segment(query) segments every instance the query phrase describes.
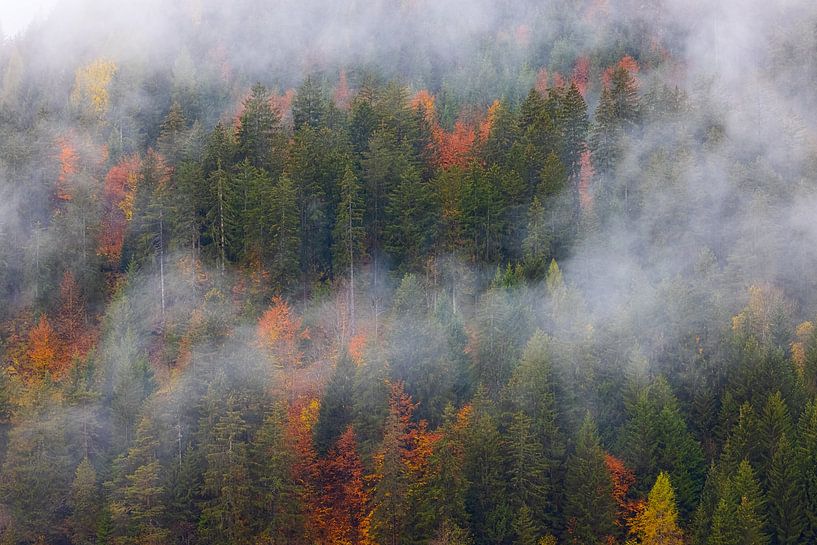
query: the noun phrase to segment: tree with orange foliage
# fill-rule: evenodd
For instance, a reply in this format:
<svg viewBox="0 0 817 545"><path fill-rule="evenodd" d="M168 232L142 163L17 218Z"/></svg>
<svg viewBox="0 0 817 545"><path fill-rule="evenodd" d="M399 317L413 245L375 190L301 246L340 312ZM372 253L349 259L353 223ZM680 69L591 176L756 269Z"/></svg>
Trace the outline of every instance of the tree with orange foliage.
<svg viewBox="0 0 817 545"><path fill-rule="evenodd" d="M466 165L470 158L470 153L476 138L476 132L474 126L459 119L455 124L453 129L450 133L438 128L434 133L435 140L438 151L438 156L437 161L440 168L447 169L453 166L458 166L462 167Z"/></svg>
<svg viewBox="0 0 817 545"><path fill-rule="evenodd" d="M537 73L536 78L534 85L534 89L543 97L547 96L549 87L549 77L548 72L546 68L542 67Z"/></svg>
<svg viewBox="0 0 817 545"><path fill-rule="evenodd" d="M357 450L357 444L353 428L349 426L339 438L336 444L329 452L327 457L320 462L322 489L322 536L321 543L336 545L354 544L359 545L370 543L369 534L369 514L368 509L369 495L364 482L364 468Z"/></svg>
<svg viewBox="0 0 817 545"><path fill-rule="evenodd" d="M635 484L636 480L634 472L625 466L624 462L618 458L606 452L604 460L612 481L612 497L617 507L617 511L615 523L619 528L623 528L627 527L635 514L638 513L642 506L642 502L634 499L630 497L630 489Z"/></svg>
<svg viewBox="0 0 817 545"><path fill-rule="evenodd" d="M405 391L402 382L392 383L389 405L389 412L386 422L382 446L375 458L376 472L371 478L377 482L373 496L372 531L378 542L390 545L401 543L411 532L410 518L418 485L426 481L429 467L429 461L435 442L440 438L439 434L429 432L425 421L415 422L411 419L417 406Z"/></svg>
<svg viewBox="0 0 817 545"><path fill-rule="evenodd" d="M640 71L640 67L637 61L628 55L621 58L618 63L607 68L602 75L602 82L605 87L609 87L613 81L613 77L616 71L622 70L627 72L628 76L632 78L636 85L638 84L637 75Z"/></svg>
<svg viewBox="0 0 817 545"><path fill-rule="evenodd" d="M29 333L29 342L28 355L31 367L31 371L37 376L42 376L48 373L59 376L64 370L57 367L57 355L59 351L59 342L55 332L48 320L46 315L42 315L37 324Z"/></svg>
<svg viewBox="0 0 817 545"><path fill-rule="evenodd" d="M56 189L56 195L57 199L64 202L73 200L73 178L77 171L78 156L75 148L69 137L62 137L57 140L59 148L58 158L60 165L60 173L58 177Z"/></svg>
<svg viewBox="0 0 817 545"><path fill-rule="evenodd" d="M282 371L284 375L284 388L294 399L294 372L301 366L303 355L301 348L301 341L309 338L309 330L302 327L302 319L296 315L288 303L281 296L274 296L269 307L260 317L256 330L259 345L269 357L274 368Z"/></svg>
<svg viewBox="0 0 817 545"><path fill-rule="evenodd" d="M103 216L97 253L105 259L110 267L115 267L119 265L127 225L133 217L133 207L139 169L139 160L135 155L122 160L111 168L105 177L103 192Z"/></svg>

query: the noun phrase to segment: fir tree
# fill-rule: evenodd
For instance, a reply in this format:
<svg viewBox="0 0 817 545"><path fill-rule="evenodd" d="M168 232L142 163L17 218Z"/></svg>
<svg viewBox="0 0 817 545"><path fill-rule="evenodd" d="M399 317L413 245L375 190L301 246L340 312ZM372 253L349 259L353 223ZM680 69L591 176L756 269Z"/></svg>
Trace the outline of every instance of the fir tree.
<svg viewBox="0 0 817 545"><path fill-rule="evenodd" d="M645 506L636 516L629 531L637 536L638 542L642 545L683 545L684 541L682 533L678 525L678 513L676 508L674 491L671 485L669 476L664 472L660 472L648 496Z"/></svg>
<svg viewBox="0 0 817 545"><path fill-rule="evenodd" d="M571 543L584 544L600 544L613 532L616 509L612 495L612 481L604 461L604 452L601 447L594 422L588 414L579 430L576 445L573 452L568 459L564 486L567 493L565 501L564 513L568 528L568 539Z"/></svg>

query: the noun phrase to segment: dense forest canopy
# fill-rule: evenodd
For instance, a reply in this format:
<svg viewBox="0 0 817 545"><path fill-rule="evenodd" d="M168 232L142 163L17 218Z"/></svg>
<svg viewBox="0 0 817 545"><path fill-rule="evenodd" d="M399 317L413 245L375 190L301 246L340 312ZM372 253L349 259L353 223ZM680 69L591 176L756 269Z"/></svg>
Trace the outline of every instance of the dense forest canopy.
<svg viewBox="0 0 817 545"><path fill-rule="evenodd" d="M48 15L0 44L0 542L9 544L658 545L789 545L817 543L817 6L810 1L554 0L328 0L142 1L62 0Z"/></svg>

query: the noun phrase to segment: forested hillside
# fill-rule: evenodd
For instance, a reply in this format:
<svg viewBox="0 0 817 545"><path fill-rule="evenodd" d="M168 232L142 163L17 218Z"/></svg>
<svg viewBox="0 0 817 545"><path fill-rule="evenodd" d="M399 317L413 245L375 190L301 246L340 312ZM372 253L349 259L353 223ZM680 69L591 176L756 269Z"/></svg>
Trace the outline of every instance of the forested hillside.
<svg viewBox="0 0 817 545"><path fill-rule="evenodd" d="M136 1L64 0L48 17L0 43L0 543L24 545L423 545L791 545L817 543L817 62L817 7L810 2L619 0Z"/></svg>

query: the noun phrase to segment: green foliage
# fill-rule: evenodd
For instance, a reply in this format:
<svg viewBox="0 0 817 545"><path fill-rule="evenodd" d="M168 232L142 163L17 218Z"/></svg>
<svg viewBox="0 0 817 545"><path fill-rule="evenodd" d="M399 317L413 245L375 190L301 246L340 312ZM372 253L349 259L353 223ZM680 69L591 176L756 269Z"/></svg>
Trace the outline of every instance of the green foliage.
<svg viewBox="0 0 817 545"><path fill-rule="evenodd" d="M578 433L575 447L568 459L564 485L566 490L572 491L565 497L564 514L570 542L586 544L602 544L606 537L614 532L614 522L616 510L612 496L613 483L604 461L604 452L601 448L595 424L588 413Z"/></svg>

